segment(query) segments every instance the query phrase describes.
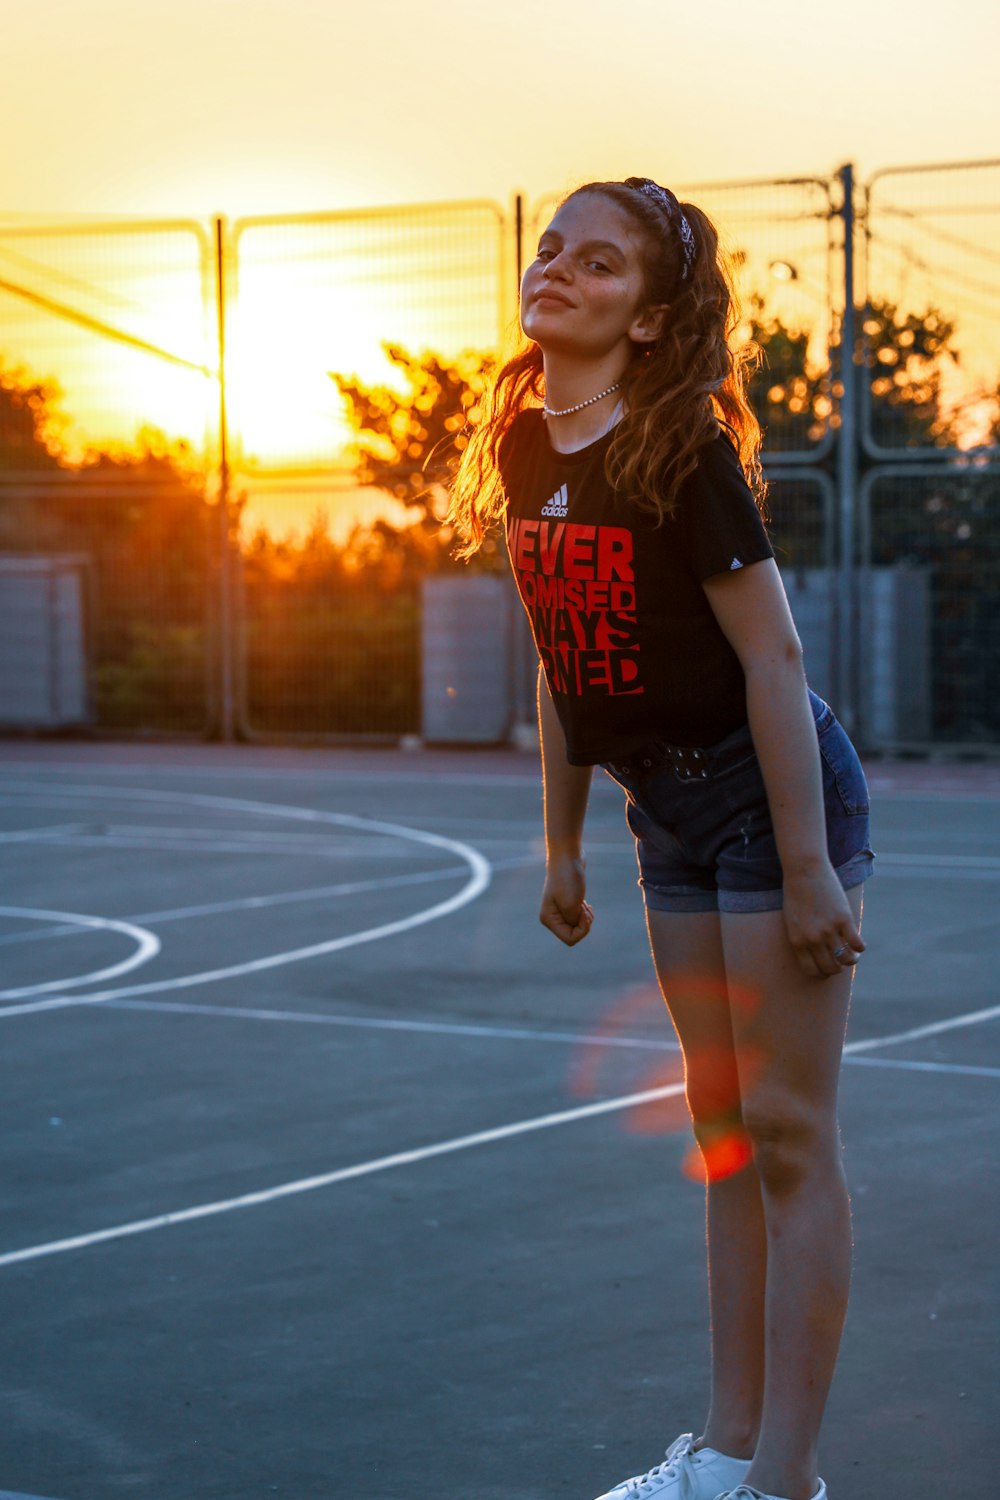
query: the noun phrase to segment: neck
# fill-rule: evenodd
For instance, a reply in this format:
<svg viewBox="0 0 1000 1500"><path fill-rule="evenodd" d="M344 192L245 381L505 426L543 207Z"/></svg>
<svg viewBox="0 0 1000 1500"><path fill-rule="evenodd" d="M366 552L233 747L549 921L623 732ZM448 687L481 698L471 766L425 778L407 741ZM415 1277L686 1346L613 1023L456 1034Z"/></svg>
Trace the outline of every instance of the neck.
<svg viewBox="0 0 1000 1500"><path fill-rule="evenodd" d="M544 355L545 405L557 411L588 401L599 393L622 379L623 371L609 361L591 362L584 364L569 363ZM621 393L619 389L583 409L563 416L546 418L549 439L556 451L573 452L595 441L609 430L617 415L621 404Z"/></svg>

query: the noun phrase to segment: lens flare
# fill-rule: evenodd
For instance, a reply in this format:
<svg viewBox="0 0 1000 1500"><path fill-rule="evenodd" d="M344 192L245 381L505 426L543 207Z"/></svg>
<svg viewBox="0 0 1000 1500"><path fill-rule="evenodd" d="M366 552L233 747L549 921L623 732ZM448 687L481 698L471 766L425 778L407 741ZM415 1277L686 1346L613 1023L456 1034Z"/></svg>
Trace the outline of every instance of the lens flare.
<svg viewBox="0 0 1000 1500"><path fill-rule="evenodd" d="M682 1172L689 1180L706 1184L718 1182L736 1174L749 1164L752 1154L748 1137L742 1127L734 1127L707 1146L692 1145L686 1153L682 1163Z"/></svg>
<svg viewBox="0 0 1000 1500"><path fill-rule="evenodd" d="M645 1059L635 1065L654 1040L648 1033L649 1022L668 1023L663 999L657 984L641 984L618 998L603 1015L585 1043L570 1058L567 1085L571 1096L591 1099L604 1091L647 1093L684 1081L687 1093L638 1103L622 1116L625 1131L640 1136L691 1133L691 1107L697 1112L701 1145L693 1141L685 1153L681 1169L685 1178L711 1184L735 1175L749 1164L753 1152L741 1121L741 1098L757 1079L762 1059L758 1048L744 1040L737 1056L731 1039L721 1039L717 1019L706 1039L686 1034L693 1028L685 1021L686 1043L683 1056L675 1053L649 1067ZM729 983L723 998L718 975L690 973L673 977L671 994L683 998L685 1015L689 1017L703 1007L705 1015L716 1019L723 999L743 1032L759 1006L759 995L752 987ZM664 1049L670 1049L675 1040L668 1029L663 1036ZM628 1036L629 1030L648 1034Z"/></svg>

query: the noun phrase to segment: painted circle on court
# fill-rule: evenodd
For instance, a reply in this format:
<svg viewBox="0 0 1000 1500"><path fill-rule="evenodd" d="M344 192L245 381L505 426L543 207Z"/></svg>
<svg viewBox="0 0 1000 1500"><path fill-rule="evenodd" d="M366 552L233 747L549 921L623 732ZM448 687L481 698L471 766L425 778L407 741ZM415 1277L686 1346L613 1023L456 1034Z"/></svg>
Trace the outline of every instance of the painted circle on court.
<svg viewBox="0 0 1000 1500"><path fill-rule="evenodd" d="M2 1019L68 1006L89 1005L140 995L176 991L256 973L398 935L450 915L476 899L489 887L492 874L491 862L469 843L428 830L363 816L245 798L202 793L185 793L139 788L112 788L90 784L72 789L78 797L113 794L128 802L141 802L240 811L269 818L377 834L421 845L457 856L466 868L468 878L456 894L399 919L381 923L328 940L212 969L75 996L58 993L108 975L108 971L21 990L0 992L0 999L28 998L28 1004L4 1007L0 1012ZM146 931L133 925L60 913L35 913L46 918L126 928L136 934ZM145 934L157 949L132 957L131 968L159 950L159 940L151 933ZM34 1000L29 997L49 992L51 998ZM9 909L22 915L30 915L27 909ZM71 788L64 784L59 790L65 795ZM114 973L124 972L116 965Z"/></svg>
<svg viewBox="0 0 1000 1500"><path fill-rule="evenodd" d="M13 1000L54 991L59 991L113 978L129 972L147 962L159 952L161 947L160 939L147 929L126 921L84 914L20 907L0 906L0 915L17 916L40 921L58 921L88 929L116 931L132 939L136 946L134 951L116 964L83 974L8 990L0 991L0 1000Z"/></svg>

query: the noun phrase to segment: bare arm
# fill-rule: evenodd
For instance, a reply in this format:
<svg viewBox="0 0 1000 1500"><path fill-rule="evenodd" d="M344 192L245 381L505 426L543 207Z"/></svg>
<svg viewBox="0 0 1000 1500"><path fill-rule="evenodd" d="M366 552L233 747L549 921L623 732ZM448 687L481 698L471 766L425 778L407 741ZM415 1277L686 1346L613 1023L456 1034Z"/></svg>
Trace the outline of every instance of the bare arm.
<svg viewBox="0 0 1000 1500"><path fill-rule="evenodd" d="M592 767L571 766L566 757L565 736L540 669L538 683L538 703L543 775L546 852L546 875L540 911L540 922L570 947L587 935L593 916L592 908L585 899L585 860L582 847L583 828L592 778Z"/></svg>
<svg viewBox="0 0 1000 1500"><path fill-rule="evenodd" d="M766 789L784 881L784 915L789 938L803 971L813 976L837 974L842 962L853 962L865 946L827 852L821 770L813 716L807 694L800 645L776 565L768 559L732 573L716 575L704 581L705 592L716 618L740 659L745 674L749 722ZM846 950L839 963L831 954L842 945Z"/></svg>

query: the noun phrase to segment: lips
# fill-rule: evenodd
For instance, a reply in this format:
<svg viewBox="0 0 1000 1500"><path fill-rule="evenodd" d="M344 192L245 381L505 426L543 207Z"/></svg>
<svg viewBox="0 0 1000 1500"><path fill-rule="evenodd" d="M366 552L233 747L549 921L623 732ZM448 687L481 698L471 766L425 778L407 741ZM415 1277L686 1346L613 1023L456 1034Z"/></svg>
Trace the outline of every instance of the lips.
<svg viewBox="0 0 1000 1500"><path fill-rule="evenodd" d="M557 292L547 289L535 294L533 300L536 304L541 301L553 301L569 307L573 305L567 298Z"/></svg>

